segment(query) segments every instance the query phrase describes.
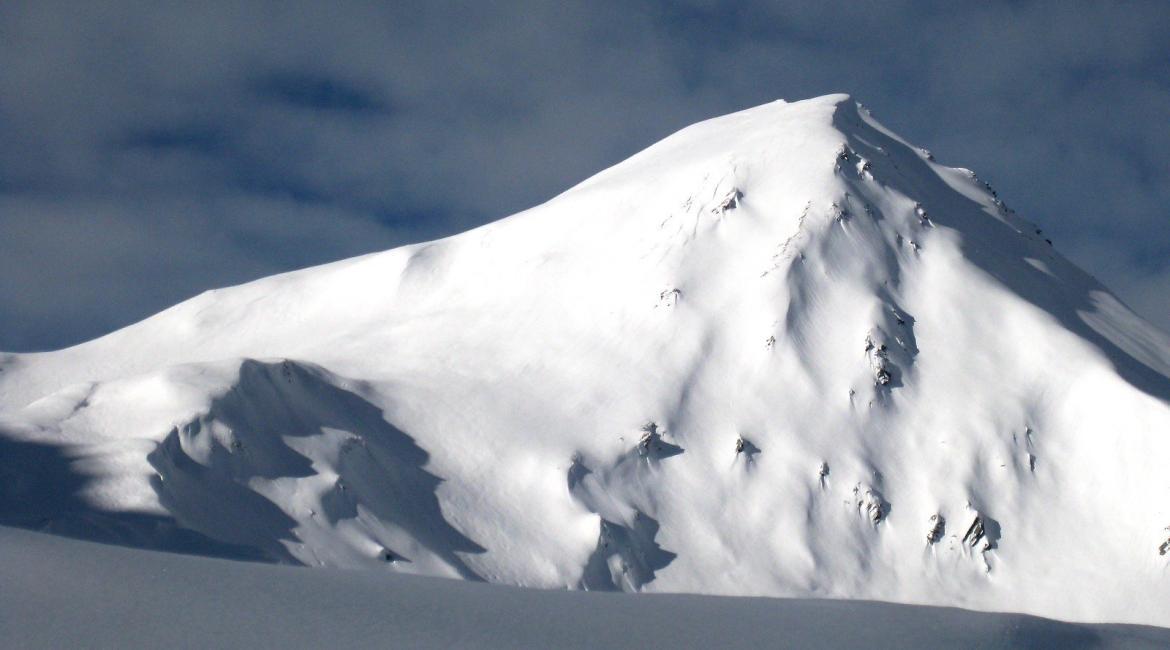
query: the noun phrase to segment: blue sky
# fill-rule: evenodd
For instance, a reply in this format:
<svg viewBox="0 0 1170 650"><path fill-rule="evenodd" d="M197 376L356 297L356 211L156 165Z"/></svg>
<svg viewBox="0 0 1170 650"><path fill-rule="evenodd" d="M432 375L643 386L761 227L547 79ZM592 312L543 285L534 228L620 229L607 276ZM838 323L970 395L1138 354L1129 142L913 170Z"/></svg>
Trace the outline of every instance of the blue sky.
<svg viewBox="0 0 1170 650"><path fill-rule="evenodd" d="M74 344L131 323L207 288L458 232L536 204L690 123L778 98L795 99L849 91L890 127L948 164L973 168L1024 216L1041 224L1064 253L1101 279L1146 318L1170 329L1170 2L953 2L620 2L172 3L62 2L0 2L0 350L48 349Z"/></svg>

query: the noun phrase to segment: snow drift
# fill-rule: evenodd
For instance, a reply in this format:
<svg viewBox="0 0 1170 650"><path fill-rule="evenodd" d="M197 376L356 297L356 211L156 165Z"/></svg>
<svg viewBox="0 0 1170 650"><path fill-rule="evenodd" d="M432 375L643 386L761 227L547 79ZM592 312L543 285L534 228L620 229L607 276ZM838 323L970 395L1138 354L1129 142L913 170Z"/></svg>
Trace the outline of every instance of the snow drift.
<svg viewBox="0 0 1170 650"><path fill-rule="evenodd" d="M1015 614L976 613L962 610L858 601L804 600L651 594L643 595L532 590L454 580L330 569L307 571L287 567L149 552L52 537L0 526L0 573L5 588L0 591L0 623L6 646L30 650L34 648L275 648L575 648L734 648L789 647L894 649L917 648L1165 648L1170 642L1169 629L1126 625L1090 625L1058 622Z"/></svg>
<svg viewBox="0 0 1170 650"><path fill-rule="evenodd" d="M132 326L65 351L0 355L0 522L129 544L241 558L441 575L527 586L871 599L1025 612L1072 620L1170 624L1170 337L1145 324L967 170L947 168L891 133L844 95L792 103L777 102L691 126L538 207L460 235L208 292Z"/></svg>

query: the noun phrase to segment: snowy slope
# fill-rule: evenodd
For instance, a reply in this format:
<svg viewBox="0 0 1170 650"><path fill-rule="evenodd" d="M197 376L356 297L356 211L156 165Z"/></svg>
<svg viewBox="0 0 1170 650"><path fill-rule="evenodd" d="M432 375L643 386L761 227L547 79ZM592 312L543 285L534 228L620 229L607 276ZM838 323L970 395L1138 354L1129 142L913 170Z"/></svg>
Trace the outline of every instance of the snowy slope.
<svg viewBox="0 0 1170 650"><path fill-rule="evenodd" d="M137 551L62 539L0 527L0 579L0 622L5 646L26 649L88 647L119 648L550 648L978 648L1160 648L1170 644L1170 630L1149 627L1079 625L1021 616L879 603L672 595L629 595L519 589L459 581L327 569L313 571Z"/></svg>
<svg viewBox="0 0 1170 650"><path fill-rule="evenodd" d="M524 586L870 599L1025 612L1063 619L1170 624L1170 471L1170 338L1141 321L1089 276L1071 265L971 173L945 167L884 129L844 95L793 103L778 102L694 125L536 208L460 235L206 293L106 337L56 353L0 356L0 522L128 544L233 557L460 577Z"/></svg>

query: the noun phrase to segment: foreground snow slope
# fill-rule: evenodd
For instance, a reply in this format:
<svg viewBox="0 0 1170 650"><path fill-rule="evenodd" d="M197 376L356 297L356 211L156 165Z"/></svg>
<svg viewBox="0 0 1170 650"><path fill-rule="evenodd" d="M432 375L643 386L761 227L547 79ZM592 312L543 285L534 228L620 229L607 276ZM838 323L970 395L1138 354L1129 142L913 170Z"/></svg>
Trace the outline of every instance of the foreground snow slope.
<svg viewBox="0 0 1170 650"><path fill-rule="evenodd" d="M1170 342L1063 257L968 171L946 168L885 130L844 95L789 104L777 102L692 126L536 208L461 235L208 292L116 333L64 351L0 356L0 522L122 543L243 558L449 576L527 586L875 599L1027 612L1071 620L1170 624Z"/></svg>
<svg viewBox="0 0 1170 650"><path fill-rule="evenodd" d="M1170 645L1170 631L1158 627L1077 625L1023 616L880 603L675 595L634 596L560 591L544 592L465 582L327 569L315 571L130 550L63 539L0 527L0 580L0 623L6 646L24 648L106 647L111 648L321 648L417 647L438 648L713 648L1055 648L1059 647L1154 648Z"/></svg>

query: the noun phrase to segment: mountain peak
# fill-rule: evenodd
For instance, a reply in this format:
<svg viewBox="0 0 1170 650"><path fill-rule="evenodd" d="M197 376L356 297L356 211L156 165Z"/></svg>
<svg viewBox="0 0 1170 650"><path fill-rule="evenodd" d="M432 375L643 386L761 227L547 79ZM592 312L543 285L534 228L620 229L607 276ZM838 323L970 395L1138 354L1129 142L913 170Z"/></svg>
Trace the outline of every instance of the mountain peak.
<svg viewBox="0 0 1170 650"><path fill-rule="evenodd" d="M856 106L847 94L835 94L791 103L780 100L700 122L683 129L630 158L582 183L578 187L590 186L603 180L613 180L627 173L640 176L662 166L679 174L696 167L724 165L746 160L769 160L777 151L793 157L811 157L815 149L822 148L826 154L831 154L845 138L834 123L837 111L856 112Z"/></svg>

